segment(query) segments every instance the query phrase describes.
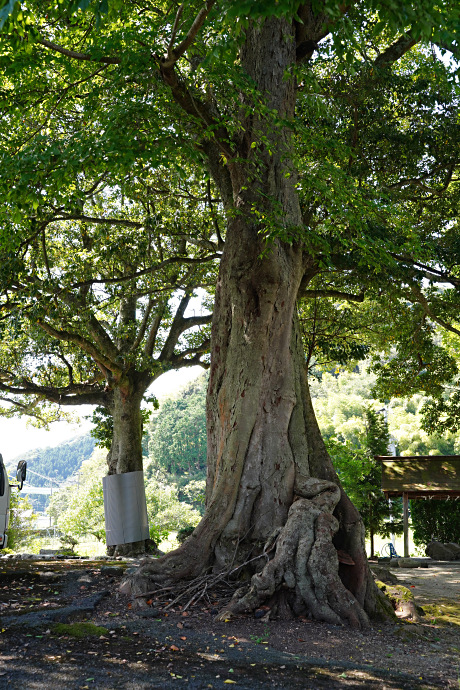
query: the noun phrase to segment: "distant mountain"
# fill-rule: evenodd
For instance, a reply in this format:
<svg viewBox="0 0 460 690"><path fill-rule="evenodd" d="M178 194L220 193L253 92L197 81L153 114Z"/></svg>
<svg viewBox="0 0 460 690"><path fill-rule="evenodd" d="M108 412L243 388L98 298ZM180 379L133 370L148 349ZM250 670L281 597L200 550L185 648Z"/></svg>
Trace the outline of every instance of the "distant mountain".
<svg viewBox="0 0 460 690"><path fill-rule="evenodd" d="M19 460L27 460L27 482L31 485L40 487L45 486L51 486L56 487L57 485L47 479L63 482L80 468L81 464L91 456L95 446L95 440L88 434L84 434L69 442L62 443L54 447L40 448L21 454L6 464L12 475ZM48 501L48 496L31 494L30 498L35 510L43 511Z"/></svg>

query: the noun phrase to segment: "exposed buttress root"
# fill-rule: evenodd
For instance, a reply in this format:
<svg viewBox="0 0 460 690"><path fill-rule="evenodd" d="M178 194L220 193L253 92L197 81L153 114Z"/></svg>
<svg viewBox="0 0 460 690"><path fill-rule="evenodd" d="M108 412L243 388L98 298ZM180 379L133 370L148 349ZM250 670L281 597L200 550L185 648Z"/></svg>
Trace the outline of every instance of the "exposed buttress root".
<svg viewBox="0 0 460 690"><path fill-rule="evenodd" d="M285 526L280 530L276 540L275 555L262 570L253 576L248 591L239 589L218 618L222 620L232 614L253 610L270 600L276 592L282 588L290 590L293 599L291 606L295 614L306 614L316 619L336 624L347 624L355 628L369 627L368 616L350 591L346 589L338 574L339 566L338 555L332 539L340 524L332 514L340 498L340 490L335 483L312 478L303 481L301 486L296 487L297 498L291 506Z"/></svg>
<svg viewBox="0 0 460 690"><path fill-rule="evenodd" d="M274 555L261 570L253 576L249 585L236 591L229 603L217 618L222 620L234 614L253 611L264 604L282 609L285 617L291 611L296 615L307 615L315 619L335 624L346 624L355 628L364 628L370 626L368 616L358 601L344 585L339 575L339 557L332 540L339 527L339 522L332 514L340 498L340 489L335 483L309 477L296 486L296 497L289 511L286 523L271 536L265 547L267 557L275 551ZM135 575L124 581L121 588L126 593L132 593L138 605L142 605L143 596L156 587L174 584L174 562L185 555L182 548L156 561L146 564ZM171 564L167 556L172 558Z"/></svg>

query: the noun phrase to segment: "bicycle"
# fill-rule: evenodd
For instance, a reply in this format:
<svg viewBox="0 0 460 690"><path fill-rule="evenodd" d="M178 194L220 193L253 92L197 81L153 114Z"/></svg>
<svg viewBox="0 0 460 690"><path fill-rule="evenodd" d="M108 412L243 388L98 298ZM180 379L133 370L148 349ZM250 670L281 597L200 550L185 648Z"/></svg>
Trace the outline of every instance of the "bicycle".
<svg viewBox="0 0 460 690"><path fill-rule="evenodd" d="M397 553L393 544L393 543L390 542L385 544L382 548L380 553L383 557L398 558L400 557Z"/></svg>

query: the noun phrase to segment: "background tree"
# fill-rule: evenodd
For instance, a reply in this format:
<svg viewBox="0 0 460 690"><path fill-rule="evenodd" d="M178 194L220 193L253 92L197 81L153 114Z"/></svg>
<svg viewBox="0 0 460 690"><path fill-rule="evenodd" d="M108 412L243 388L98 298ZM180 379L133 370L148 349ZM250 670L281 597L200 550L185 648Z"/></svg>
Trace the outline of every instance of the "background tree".
<svg viewBox="0 0 460 690"><path fill-rule="evenodd" d="M388 455L390 438L387 421L378 413L368 407L365 414L365 421L366 431L364 442L368 462L367 470L363 478L365 485L365 499L362 506L357 506L362 516L369 536L371 557L375 555L374 540L374 535L379 533L385 536L392 532L397 533L402 531L401 511L400 502L394 500L390 503L381 490L381 467L379 462L375 460L374 455ZM398 522L391 520L396 517L400 518Z"/></svg>
<svg viewBox="0 0 460 690"><path fill-rule="evenodd" d="M254 578L245 596L240 591L223 615L254 608L273 595L288 603L294 611L332 622L365 625L378 608L378 596L366 564L362 527L355 509L342 491L318 429L309 395L296 310L297 298L334 265L342 274L353 273L350 288L362 282L400 289L402 297L424 304L423 279L455 286L455 269L433 250L456 214L458 149L457 105L451 70L431 52L430 41L455 49L458 36L458 8L447 2L438 4L434 15L431 3L345 6L333 0L313 4L222 2L192 3L179 7L158 2L137 14L134 1L114 0L103 17L100 4L72 3L45 6L32 0L8 5L15 10L5 23L6 67L10 81L19 73L19 92L31 94L48 118L57 104L75 102L64 79L51 88L43 82L38 93L29 87L34 75L69 69L72 85L85 83L88 125L85 146L66 141L54 154L58 165L80 164L81 151L102 151L116 168L118 154L134 158L150 147L144 132L154 133L156 162L174 159L180 151L195 170L208 169L226 215L226 231L213 315L210 382L208 393L208 484L206 513L194 533L179 550L144 569L134 585L141 591L151 590L151 579L173 580L200 575L206 567L224 568L260 554L277 540L275 555ZM429 197L451 196L433 222ZM347 551L355 565L339 569L337 549ZM26 32L28 40L22 51L19 37ZM426 353L437 355L425 337ZM96 7L97 30L92 26Z"/></svg>
<svg viewBox="0 0 460 690"><path fill-rule="evenodd" d="M10 504L10 519L8 529L8 541L7 550L15 551L19 551L27 545L32 535L34 522L36 517L33 512L33 507L28 497L20 495L17 490L12 490Z"/></svg>
<svg viewBox="0 0 460 690"><path fill-rule="evenodd" d="M80 469L78 482L53 492L47 512L55 524L65 535L80 540L89 534L101 541L105 540L102 478L106 473L106 466L104 454L100 449L96 449L90 459L83 462ZM147 472L146 492L147 508L149 519L150 536L157 544L171 532L186 527L194 527L200 519L199 513L189 504L179 500L176 484L170 483L159 473Z"/></svg>
<svg viewBox="0 0 460 690"><path fill-rule="evenodd" d="M106 464L104 454L100 449L94 452L89 460L84 461L80 467L78 484L74 484L53 492L47 512L64 535L78 539L90 534L100 541L105 541L104 510L102 484L102 478L106 473Z"/></svg>
<svg viewBox="0 0 460 690"><path fill-rule="evenodd" d="M411 500L411 517L414 543L420 547L424 547L429 543L434 540L444 543L452 542L455 543L460 543L460 503L457 499L445 500L428 499L424 500Z"/></svg>
<svg viewBox="0 0 460 690"><path fill-rule="evenodd" d="M85 187L85 177L81 174L71 179L65 196L64 184L60 189L60 203L47 191L45 200L29 218L14 220L11 206L6 205L3 211L5 227L11 231L12 245L3 249L3 282L0 308L1 312L0 390L7 394L3 398L9 405L3 412L35 415L42 424L58 418L62 408L69 405L92 404L104 409L111 419L108 462L110 474L142 470L142 422L141 403L150 385L167 369L207 363L202 359L209 347L209 334L205 327L210 321L211 315L185 314L196 288L205 285L212 273L212 260L217 257L204 210L197 211L206 200L206 186L201 197L196 186L189 182L188 207L180 217L181 198L165 200L164 190L159 191L154 220L148 214L152 212L154 194L145 181L141 185L131 178L125 180L123 201L104 175ZM162 224L173 223L174 213L183 225L176 239L162 240ZM195 210L190 240L194 249L185 256L187 237L185 226L190 220ZM73 211L75 189L79 187L79 210ZM28 160L28 165L40 167L40 162ZM123 549L143 549L141 543Z"/></svg>
<svg viewBox="0 0 460 690"><path fill-rule="evenodd" d="M318 378L312 378L310 386L314 408L325 441L333 440L350 445L358 449L363 449L363 439L366 433L364 420L366 408L371 407L375 410L382 409L382 402L373 395L377 376L370 371L370 362L359 363L359 371L350 371L345 367L334 368L334 374L327 372L318 372ZM391 399L387 404L388 426L391 438L397 448L398 453L403 456L414 455L443 455L458 454L460 448L458 435L448 431L442 433L428 434L421 429L422 409L427 398L418 392L416 395Z"/></svg>

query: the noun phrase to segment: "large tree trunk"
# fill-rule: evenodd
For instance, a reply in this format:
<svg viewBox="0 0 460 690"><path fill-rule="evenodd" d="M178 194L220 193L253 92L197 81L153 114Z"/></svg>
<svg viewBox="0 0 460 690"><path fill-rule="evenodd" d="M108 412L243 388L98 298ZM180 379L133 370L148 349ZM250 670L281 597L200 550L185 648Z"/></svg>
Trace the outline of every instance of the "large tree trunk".
<svg viewBox="0 0 460 690"><path fill-rule="evenodd" d="M110 450L107 460L109 468L108 474L118 474L128 472L139 471L143 470L142 451L142 420L140 407L144 391L133 391L131 386L127 385L126 387L114 389L112 414L113 424L113 436Z"/></svg>
<svg viewBox="0 0 460 690"><path fill-rule="evenodd" d="M111 411L113 422L113 433L111 446L107 457L108 475L139 471L143 471L142 444L142 426L141 407L144 391L144 386L140 386L137 382L126 377L125 382L113 390L113 406ZM145 552L145 540L113 546L108 546L108 553L113 556L117 555L134 556Z"/></svg>
<svg viewBox="0 0 460 690"><path fill-rule="evenodd" d="M289 128L271 124L254 114L245 121L239 154L229 166L236 212L230 216L216 293L212 334L212 359L207 403L208 451L207 508L201 523L180 549L145 567L131 585L137 593L151 589L152 583L191 577L200 574L208 567L223 571L252 559L254 576L245 591L238 591L222 615L252 610L266 602L273 608L286 603L293 611L331 622L362 626L368 625L368 613L375 614L378 595L367 566L362 520L340 487L319 431L309 396L302 342L297 329L296 302L301 281L314 272L314 257L305 257L300 243L287 244L275 238L268 246L261 235L270 225L295 231L302 223L293 170ZM284 118L292 118L295 100L295 80L285 77L295 59L293 28L283 20L273 19L249 27L241 57L243 66L267 100L268 107Z"/></svg>

